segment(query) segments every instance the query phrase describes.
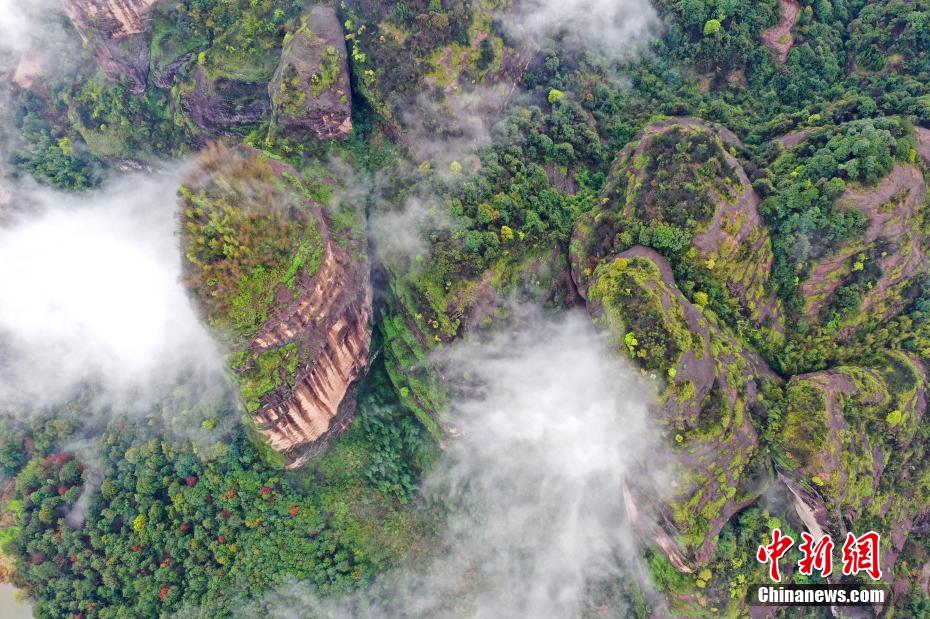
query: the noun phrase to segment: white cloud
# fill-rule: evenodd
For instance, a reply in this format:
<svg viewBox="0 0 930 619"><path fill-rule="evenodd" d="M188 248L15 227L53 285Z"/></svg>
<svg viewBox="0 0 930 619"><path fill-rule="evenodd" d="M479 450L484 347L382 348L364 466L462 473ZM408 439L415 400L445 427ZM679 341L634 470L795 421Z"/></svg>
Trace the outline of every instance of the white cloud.
<svg viewBox="0 0 930 619"><path fill-rule="evenodd" d="M646 407L652 392L630 368L606 351L587 316L578 312L554 321L533 317L518 332L503 332L489 341L472 340L454 348L443 361L454 393L450 419L464 435L453 441L425 483L424 494L451 509L444 536L430 558L416 557L412 566L387 575L361 593L340 600L315 600L309 588L297 582L280 588L244 612L250 617L260 613L273 617L575 617L581 612L590 583L625 573L637 562L633 536L626 525L622 494L623 481L638 475L640 466L657 455Z"/></svg>
<svg viewBox="0 0 930 619"><path fill-rule="evenodd" d="M13 82L22 88L48 92L57 83L73 72L82 57L81 40L76 31L69 25L63 12L60 0L0 0L0 118L7 116L7 106L2 104Z"/></svg>
<svg viewBox="0 0 930 619"><path fill-rule="evenodd" d="M163 388L193 371L219 372L222 365L216 346L200 323L180 282L180 258L176 233L176 173L131 175L93 193L77 195L38 189L29 192L36 209L0 229L0 337L3 343L0 361L0 402L26 402L36 405L56 403L71 396L76 389L87 384L99 384L108 403L143 406Z"/></svg>
<svg viewBox="0 0 930 619"><path fill-rule="evenodd" d="M370 225L379 256L385 263L411 272L423 267L422 259L429 253L428 235L432 232L453 229L453 220L445 210L442 199L434 195L424 194L412 196L405 200L399 208L391 208L383 205L370 216Z"/></svg>
<svg viewBox="0 0 930 619"><path fill-rule="evenodd" d="M502 17L503 24L510 34L518 39L539 46L557 40L564 46L568 46L576 50L590 50L614 60L629 60L644 50L650 39L660 31L661 24L656 12L649 0L520 0L512 13Z"/></svg>
<svg viewBox="0 0 930 619"><path fill-rule="evenodd" d="M23 0L0 0L0 52L22 52L29 43L29 35L37 17L36 13L37 4L46 4Z"/></svg>

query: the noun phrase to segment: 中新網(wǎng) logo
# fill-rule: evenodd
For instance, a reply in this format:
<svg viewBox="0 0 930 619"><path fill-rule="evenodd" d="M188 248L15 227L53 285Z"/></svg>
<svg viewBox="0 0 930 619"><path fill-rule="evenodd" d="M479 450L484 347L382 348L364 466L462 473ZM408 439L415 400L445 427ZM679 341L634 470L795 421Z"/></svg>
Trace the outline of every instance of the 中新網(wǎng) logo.
<svg viewBox="0 0 930 619"><path fill-rule="evenodd" d="M874 580L879 580L882 574L879 561L880 543L880 535L872 530L860 536L848 533L842 547L842 574L848 576L857 575L863 571ZM799 573L810 576L816 571L823 577L829 577L833 571L833 557L834 543L829 533L816 540L810 533L801 532L802 542L797 546L803 556L798 562ZM794 544L794 540L776 528L772 531L771 543L759 546L756 556L758 562L769 565L769 577L776 582L782 581L778 562Z"/></svg>

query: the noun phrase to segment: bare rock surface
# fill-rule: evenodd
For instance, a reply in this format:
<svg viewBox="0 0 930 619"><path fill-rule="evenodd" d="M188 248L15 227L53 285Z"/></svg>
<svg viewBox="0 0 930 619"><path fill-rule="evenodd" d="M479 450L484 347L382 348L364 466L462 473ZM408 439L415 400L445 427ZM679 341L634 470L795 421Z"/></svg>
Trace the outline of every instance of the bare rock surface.
<svg viewBox="0 0 930 619"><path fill-rule="evenodd" d="M198 66L193 72L193 91L181 99L182 106L196 125L214 134L224 134L237 127L258 123L269 115L270 105L262 84L241 81L222 77L214 80L202 66Z"/></svg>
<svg viewBox="0 0 930 619"><path fill-rule="evenodd" d="M850 269L850 260L882 239L895 242L897 250L881 258L882 274L872 291L864 300L862 309L889 317L901 308L887 302L888 298L901 296L886 294L893 288L907 284L910 279L927 269L927 257L923 247L924 238L919 229L919 212L926 200L927 188L922 174L914 165L898 164L877 186L870 188L852 187L838 199L838 207L859 210L869 221L863 236L842 246L835 254L817 262L809 277L802 284L802 297L807 301L805 309L808 317L813 319L842 283L843 277Z"/></svg>
<svg viewBox="0 0 930 619"><path fill-rule="evenodd" d="M799 3L795 0L781 0L779 22L772 28L764 32L762 36L763 43L773 52L780 63L785 63L794 41L792 30L797 21L801 8Z"/></svg>
<svg viewBox="0 0 930 619"><path fill-rule="evenodd" d="M161 0L63 0L64 10L87 46L93 50L101 69L111 80L128 79L134 93L139 94L145 91L148 77L150 58L150 35L151 7Z"/></svg>

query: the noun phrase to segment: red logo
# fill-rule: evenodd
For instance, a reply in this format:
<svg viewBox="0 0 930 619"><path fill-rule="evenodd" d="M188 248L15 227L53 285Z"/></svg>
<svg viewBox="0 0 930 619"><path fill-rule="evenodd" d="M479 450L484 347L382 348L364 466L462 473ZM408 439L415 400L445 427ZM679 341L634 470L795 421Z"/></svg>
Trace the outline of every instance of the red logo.
<svg viewBox="0 0 930 619"><path fill-rule="evenodd" d="M828 577L832 572L832 551L834 547L834 543L829 535L823 535L815 544L813 536L806 532L801 533L803 542L798 546L804 556L798 563L800 573L808 576L812 575L815 569L819 572L822 577Z"/></svg>
<svg viewBox="0 0 930 619"><path fill-rule="evenodd" d="M770 578L776 582L780 582L781 578L778 565L778 561L794 544L793 539L787 536L782 535L780 529L775 528L772 533L772 542L768 545L759 547L757 553L757 560L761 563L770 563Z"/></svg>
<svg viewBox="0 0 930 619"><path fill-rule="evenodd" d="M843 559L843 575L855 575L864 570L873 580L878 580L882 577L879 563L880 541L880 535L872 530L857 538L852 532L848 533L842 549Z"/></svg>
<svg viewBox="0 0 930 619"><path fill-rule="evenodd" d="M879 580L882 574L880 566L880 535L872 530L858 537L852 533L848 533L842 548L842 574L848 576L865 572L874 580ZM824 578L832 575L834 543L829 535L825 535L816 540L809 532L801 533L802 541L798 548L803 555L798 563L799 573L810 576L816 571ZM756 558L759 562L769 565L769 574L772 581L781 582L781 576L778 562L794 544L794 540L776 528L772 532L770 544L758 546Z"/></svg>

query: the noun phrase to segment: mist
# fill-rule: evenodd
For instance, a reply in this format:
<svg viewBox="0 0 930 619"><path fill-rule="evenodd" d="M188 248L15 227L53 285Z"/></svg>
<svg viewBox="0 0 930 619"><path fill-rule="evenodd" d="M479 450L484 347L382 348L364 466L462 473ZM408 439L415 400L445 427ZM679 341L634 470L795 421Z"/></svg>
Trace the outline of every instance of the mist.
<svg viewBox="0 0 930 619"><path fill-rule="evenodd" d="M88 386L95 392L95 405L142 411L183 380L216 380L223 372L222 354L200 322L180 282L180 257L178 249L176 207L177 171L124 176L89 194L68 194L31 186L16 195L28 195L30 207L0 229L0 403L33 409L63 403Z"/></svg>
<svg viewBox="0 0 930 619"><path fill-rule="evenodd" d="M370 587L346 598L319 600L301 583L289 583L243 611L243 617L264 613L277 618L316 616L331 617L574 617L583 609L592 582L632 577L638 566L636 544L626 521L621 490L624 480L640 476L641 465L659 456L646 411L652 392L633 369L607 351L587 315L575 312L549 320L535 314L518 331L504 331L483 342L474 337L455 347L441 359L453 394L448 418L463 434L451 442L423 485L424 501L441 505L449 511L439 545L427 558L414 558L408 566L380 578Z"/></svg>
<svg viewBox="0 0 930 619"><path fill-rule="evenodd" d="M513 84L479 85L462 89L438 98L434 95L422 94L404 103L401 114L402 141L412 162L431 183L455 186L481 167L480 151L496 142L498 124L509 106L538 104L531 93L525 91L518 82ZM542 47L553 46L574 51L590 51L614 61L632 61L646 51L650 40L661 31L661 22L650 0L519 0L506 12L496 13L495 20L509 36L527 48L523 52L532 55ZM456 229L438 192L421 189L418 193L393 206L385 202L371 213L370 224L380 257L388 264L401 264L405 270L415 272L429 247L428 235L432 232ZM622 82L618 75L609 78Z"/></svg>
<svg viewBox="0 0 930 619"><path fill-rule="evenodd" d="M64 14L60 0L0 0L0 73L10 73L13 81L25 89L40 84L46 88L49 82L68 74L74 69L81 55L81 42L77 32L70 27Z"/></svg>
<svg viewBox="0 0 930 619"><path fill-rule="evenodd" d="M48 2L40 2L16 0L0 0L0 52L17 53L24 51L29 43L30 32L37 18L39 10L46 8L49 4Z"/></svg>
<svg viewBox="0 0 930 619"><path fill-rule="evenodd" d="M592 51L613 60L623 61L630 60L645 50L651 38L659 33L661 26L657 13L649 0L519 0L512 12L499 18L508 34L525 43L539 47L555 43L575 51Z"/></svg>

